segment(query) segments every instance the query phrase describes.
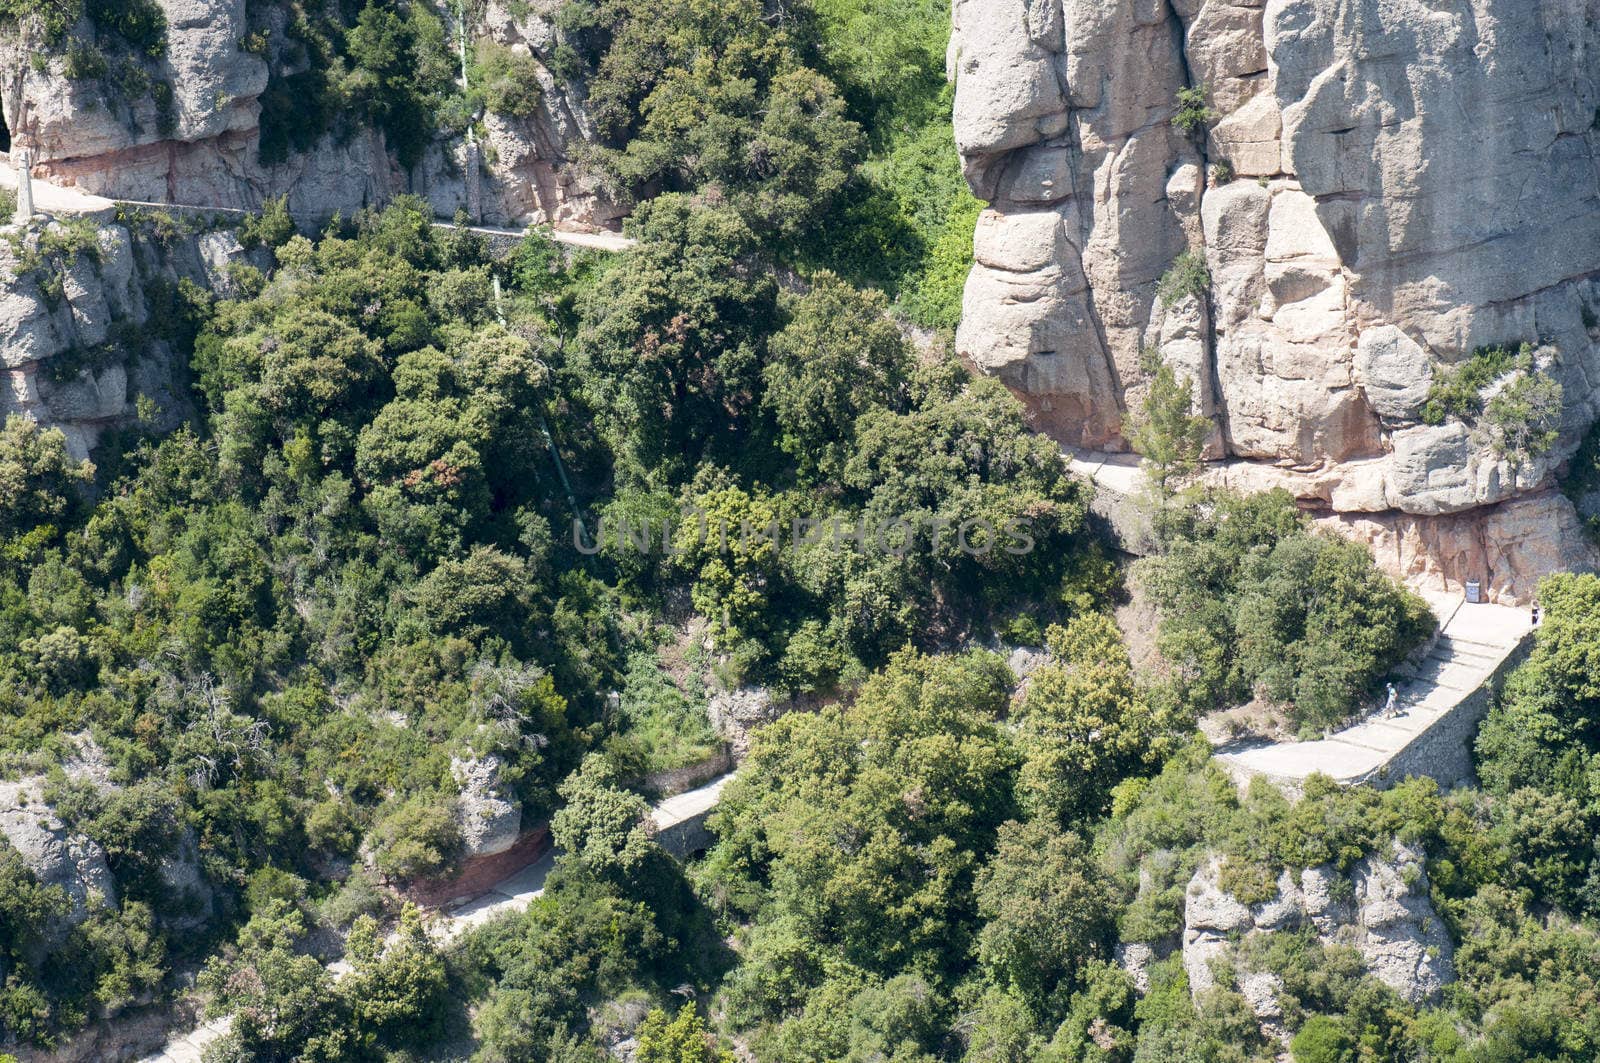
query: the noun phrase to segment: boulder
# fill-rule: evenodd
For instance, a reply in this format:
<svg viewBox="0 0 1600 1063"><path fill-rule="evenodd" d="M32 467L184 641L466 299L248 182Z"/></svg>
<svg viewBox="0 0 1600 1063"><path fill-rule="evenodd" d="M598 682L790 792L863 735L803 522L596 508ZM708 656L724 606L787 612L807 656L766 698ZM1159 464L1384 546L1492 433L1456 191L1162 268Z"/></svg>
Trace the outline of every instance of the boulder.
<svg viewBox="0 0 1600 1063"><path fill-rule="evenodd" d="M514 845L520 835L521 805L504 794L499 780L504 763L496 753L483 757L461 758L451 757L451 774L459 788L455 811L466 857L487 856L505 851Z"/></svg>
<svg viewBox="0 0 1600 1063"><path fill-rule="evenodd" d="M707 715L712 728L726 742L735 761L742 760L749 751L755 733L766 724L778 718L789 707L775 702L765 687L744 687L729 691L719 691L711 697L707 706Z"/></svg>
<svg viewBox="0 0 1600 1063"><path fill-rule="evenodd" d="M1353 875L1356 911L1357 943L1369 972L1412 1003L1436 1000L1444 985L1454 980L1453 947L1444 924L1432 908L1422 853L1398 843L1384 860L1368 857L1357 863Z"/></svg>

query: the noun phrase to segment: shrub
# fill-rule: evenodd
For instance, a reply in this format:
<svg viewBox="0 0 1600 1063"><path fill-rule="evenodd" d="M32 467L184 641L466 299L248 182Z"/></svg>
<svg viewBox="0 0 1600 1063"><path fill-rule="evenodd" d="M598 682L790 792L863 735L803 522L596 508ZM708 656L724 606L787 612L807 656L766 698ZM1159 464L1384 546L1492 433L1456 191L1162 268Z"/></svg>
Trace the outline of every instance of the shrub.
<svg viewBox="0 0 1600 1063"><path fill-rule="evenodd" d="M1193 87L1180 88L1176 94L1176 110L1171 119L1172 126L1189 135L1202 130L1217 116L1206 104L1206 86L1203 84Z"/></svg>
<svg viewBox="0 0 1600 1063"><path fill-rule="evenodd" d="M1161 307L1166 308L1187 297L1203 298L1210 284L1210 275L1203 256L1191 249L1178 254L1160 280L1158 286L1158 296Z"/></svg>
<svg viewBox="0 0 1600 1063"><path fill-rule="evenodd" d="M1312 728L1337 722L1432 629L1432 619L1424 602L1375 569L1368 551L1355 544L1311 530L1286 491L1243 497L1215 491L1163 514L1166 552L1141 563L1137 573L1162 613L1158 642L1164 656L1187 675L1183 694L1198 711L1247 699L1256 688L1276 700L1292 703L1296 721Z"/></svg>
<svg viewBox="0 0 1600 1063"><path fill-rule="evenodd" d="M1453 367L1438 366L1421 414L1424 424L1439 425L1451 418L1481 424L1496 455L1517 465L1547 452L1558 438L1562 395L1561 384L1534 365L1532 344L1524 342L1514 350L1508 345L1478 347L1467 360ZM1507 377L1512 378L1486 401L1483 395L1493 384Z"/></svg>
<svg viewBox="0 0 1600 1063"><path fill-rule="evenodd" d="M659 1009L651 1010L639 1031L637 1057L639 1063L732 1063L734 1055L719 1045L716 1039L696 1013L694 1003L686 1003L674 1019Z"/></svg>
<svg viewBox="0 0 1600 1063"><path fill-rule="evenodd" d="M247 248L265 247L275 249L287 242L296 232L295 224L287 208L287 194L268 200L263 205L260 213L247 216L241 223L238 230L238 237L242 245Z"/></svg>
<svg viewBox="0 0 1600 1063"><path fill-rule="evenodd" d="M542 95L538 74L538 63L531 57L484 38L477 46L477 68L475 82L482 94L484 104L491 113L525 118L536 110Z"/></svg>
<svg viewBox="0 0 1600 1063"><path fill-rule="evenodd" d="M1455 366L1437 366L1421 416L1424 424L1441 425L1449 418L1469 419L1483 410L1482 392L1497 379L1513 371L1530 369L1532 365L1532 346L1524 342L1516 350L1507 345L1486 346L1475 349L1467 360Z"/></svg>
<svg viewBox="0 0 1600 1063"><path fill-rule="evenodd" d="M1483 418L1495 453L1516 465L1546 453L1558 438L1563 390L1558 382L1542 372L1524 372L1488 401Z"/></svg>
<svg viewBox="0 0 1600 1063"><path fill-rule="evenodd" d="M89 80L102 77L108 72L109 66L101 50L89 43L75 38L69 44L64 61L63 73L67 78L75 80Z"/></svg>
<svg viewBox="0 0 1600 1063"><path fill-rule="evenodd" d="M114 32L133 47L152 59L165 55L167 25L164 10L153 0L88 0L84 11L100 29Z"/></svg>
<svg viewBox="0 0 1600 1063"><path fill-rule="evenodd" d="M376 867L386 877L403 881L440 874L449 868L460 847L460 834L447 800L440 796L420 795L396 807L374 827L370 839L374 846Z"/></svg>
<svg viewBox="0 0 1600 1063"><path fill-rule="evenodd" d="M1313 1015L1302 1027L1291 1042L1290 1049L1295 1063L1353 1063L1357 1059L1356 1042L1347 1028L1338 1018L1326 1015Z"/></svg>

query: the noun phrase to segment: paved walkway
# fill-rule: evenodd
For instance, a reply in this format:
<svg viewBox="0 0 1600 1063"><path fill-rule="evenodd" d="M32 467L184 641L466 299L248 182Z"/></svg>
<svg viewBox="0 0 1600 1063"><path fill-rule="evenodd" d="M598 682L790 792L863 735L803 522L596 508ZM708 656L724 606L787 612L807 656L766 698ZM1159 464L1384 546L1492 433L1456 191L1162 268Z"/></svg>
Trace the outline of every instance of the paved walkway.
<svg viewBox="0 0 1600 1063"><path fill-rule="evenodd" d="M451 942L469 930L504 914L523 911L543 893L545 880L554 863L555 851L547 851L538 860L500 881L486 894L468 903L436 914L428 923L428 934L441 945ZM658 833L707 812L715 806L725 785L733 777L730 772L699 788L665 799L652 808L648 821ZM180 1033L174 1033L162 1050L141 1059L138 1063L200 1063L205 1047L226 1034L231 1024L231 1017L225 1016ZM336 982L352 969L341 959L328 967Z"/></svg>
<svg viewBox="0 0 1600 1063"><path fill-rule="evenodd" d="M1291 785L1318 771L1346 785L1372 780L1404 754L1419 754L1419 744L1431 739L1468 741L1477 719L1460 719L1456 711L1477 694L1532 632L1529 611L1491 604L1466 604L1459 597L1427 596L1441 620L1441 636L1420 664L1397 675L1398 713L1390 719L1373 715L1354 725L1318 741L1270 744L1244 750L1218 753L1217 760L1240 780L1259 775ZM1449 720L1448 737L1436 732ZM1414 764L1406 764L1404 770L1419 774ZM1476 702L1467 711L1480 707Z"/></svg>
<svg viewBox="0 0 1600 1063"><path fill-rule="evenodd" d="M57 185L36 178L31 183L35 210L46 213L65 213L82 214L113 210L116 205L114 201L86 193L74 187ZM17 187L17 177L15 166L8 162L0 162L0 188L15 191ZM0 218L0 224L9 223L11 218Z"/></svg>
<svg viewBox="0 0 1600 1063"><path fill-rule="evenodd" d="M254 212L241 209L198 205L110 199L87 193L73 186L56 185L41 178L31 182L36 211L50 214L92 214L112 211L119 205L157 210L171 208L231 215L243 217ZM612 252L624 251L637 242L618 233L565 231L547 227L505 228L486 226L467 226L469 230L486 236L519 239L531 231L541 231L557 242L574 247ZM17 176L13 165L0 160L0 188L16 190ZM434 222L436 228L457 228L452 222ZM5 217L0 224L11 221Z"/></svg>

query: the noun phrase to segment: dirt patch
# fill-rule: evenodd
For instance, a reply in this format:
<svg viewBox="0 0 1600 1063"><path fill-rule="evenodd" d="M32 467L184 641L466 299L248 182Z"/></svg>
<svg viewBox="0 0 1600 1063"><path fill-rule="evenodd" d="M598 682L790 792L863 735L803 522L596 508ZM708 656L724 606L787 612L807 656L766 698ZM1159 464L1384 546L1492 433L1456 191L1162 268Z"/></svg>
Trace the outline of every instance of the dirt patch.
<svg viewBox="0 0 1600 1063"><path fill-rule="evenodd" d="M1160 618L1158 610L1133 576L1132 565L1131 560L1122 566L1122 573L1128 596L1127 600L1115 607L1113 615L1135 669L1161 674L1166 672L1166 663L1156 648L1156 633Z"/></svg>
<svg viewBox="0 0 1600 1063"><path fill-rule="evenodd" d="M1258 698L1243 705L1208 713L1198 721L1199 729L1214 747L1267 742L1282 742L1294 740L1295 735L1285 709Z"/></svg>

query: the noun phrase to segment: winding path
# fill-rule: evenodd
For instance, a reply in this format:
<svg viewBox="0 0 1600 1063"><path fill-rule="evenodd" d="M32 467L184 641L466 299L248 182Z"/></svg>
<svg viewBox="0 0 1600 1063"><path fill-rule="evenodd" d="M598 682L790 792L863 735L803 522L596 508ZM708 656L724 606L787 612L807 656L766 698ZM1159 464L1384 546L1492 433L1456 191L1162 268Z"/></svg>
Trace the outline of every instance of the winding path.
<svg viewBox="0 0 1600 1063"><path fill-rule="evenodd" d="M238 208L215 207L202 205L111 199L88 193L72 186L57 185L42 179L34 179L31 184L36 212L47 214L111 214L119 205L157 210L172 209L245 217L254 212ZM624 251L637 242L618 233L565 231L546 227L506 228L487 226L466 226L469 231L494 238L519 239L533 231L543 231L555 241L572 247L610 252ZM0 162L0 188L16 190L17 178L14 166ZM329 218L300 215L300 220L323 225ZM435 228L458 228L451 222L434 221Z"/></svg>
<svg viewBox="0 0 1600 1063"><path fill-rule="evenodd" d="M1311 773L1322 773L1345 785L1367 783L1381 787L1410 775L1428 775L1447 786L1472 776L1470 742L1491 700L1490 683L1511 667L1531 640L1532 622L1529 610L1491 604L1469 604L1458 594L1423 593L1440 622L1440 633L1421 660L1408 663L1392 678L1397 690L1397 712L1390 716L1374 715L1316 741L1255 744L1223 742L1216 745L1216 760L1243 785L1260 775L1294 792ZM1090 480L1096 488L1091 510L1115 541L1131 553L1146 553L1156 548L1144 502L1145 482L1137 456L1072 453L1065 453L1071 471Z"/></svg>
<svg viewBox="0 0 1600 1063"><path fill-rule="evenodd" d="M1345 785L1365 783L1381 786L1409 775L1430 775L1446 786L1471 777L1470 741L1490 702L1489 683L1511 665L1532 636L1531 614L1526 610L1491 604L1467 604L1460 598L1430 600L1441 619L1440 635L1421 661L1403 667L1394 678L1398 696L1396 714L1386 717L1378 713L1320 740L1272 744L1234 751L1219 751L1215 759L1242 783L1257 775L1294 789L1311 774L1320 772Z"/></svg>
<svg viewBox="0 0 1600 1063"><path fill-rule="evenodd" d="M543 893L545 880L554 864L555 853L552 849L527 866L507 876L478 899L434 914L427 924L430 937L443 946L467 932L501 915L523 911ZM653 807L647 821L657 835L706 815L717 803L724 787L732 776L730 772L699 788L664 799ZM232 1017L224 1016L171 1035L161 1050L141 1058L137 1063L200 1063L206 1047L228 1033ZM328 966L336 982L351 969L341 960Z"/></svg>

